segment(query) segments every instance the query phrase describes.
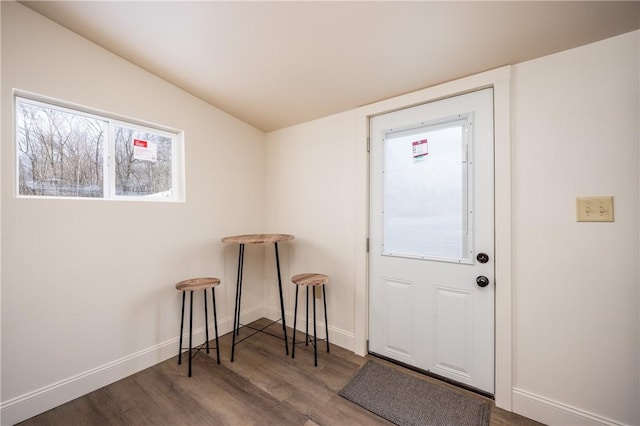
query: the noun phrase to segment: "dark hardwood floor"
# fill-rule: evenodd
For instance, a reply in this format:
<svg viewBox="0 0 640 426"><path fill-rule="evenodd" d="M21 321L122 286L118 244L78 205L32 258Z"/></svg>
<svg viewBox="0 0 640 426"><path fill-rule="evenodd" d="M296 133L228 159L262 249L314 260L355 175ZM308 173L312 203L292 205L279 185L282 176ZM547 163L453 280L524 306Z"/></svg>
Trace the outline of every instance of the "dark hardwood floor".
<svg viewBox="0 0 640 426"><path fill-rule="evenodd" d="M193 377L187 377L187 357L183 355L183 364L179 366L175 357L25 421L22 425L260 425L388 425L391 423L336 395L367 360L332 344L328 355L323 342L318 347L318 367L313 366L313 346L296 345L296 359L285 356L284 345L281 339L260 333L236 346L235 361L230 363L231 332L220 338L221 365L216 364L214 349L208 355L203 349L193 358ZM539 423L494 407L492 400L491 425L539 425ZM407 370L409 373L480 399L486 398ZM282 325L276 324L268 329L275 334L282 334ZM268 324L267 320L259 320L254 325ZM249 329L242 329L241 337L249 333Z"/></svg>

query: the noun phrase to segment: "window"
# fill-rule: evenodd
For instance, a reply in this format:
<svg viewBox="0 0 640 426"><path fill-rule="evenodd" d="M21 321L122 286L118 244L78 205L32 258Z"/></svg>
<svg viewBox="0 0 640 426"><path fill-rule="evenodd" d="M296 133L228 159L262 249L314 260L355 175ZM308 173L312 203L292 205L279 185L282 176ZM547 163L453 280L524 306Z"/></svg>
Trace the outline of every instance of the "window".
<svg viewBox="0 0 640 426"><path fill-rule="evenodd" d="M405 130L395 130L385 135L384 147L383 246L383 255L469 263L469 250L472 234L468 233L470 196L468 181L469 169L468 154L471 141L469 133L470 115L462 115L443 122L422 124L418 127Z"/></svg>
<svg viewBox="0 0 640 426"><path fill-rule="evenodd" d="M16 97L15 107L16 115L17 189L18 196L35 197L58 197L182 201L184 173L182 167L182 136L180 132L151 127L56 104L52 104L23 97Z"/></svg>

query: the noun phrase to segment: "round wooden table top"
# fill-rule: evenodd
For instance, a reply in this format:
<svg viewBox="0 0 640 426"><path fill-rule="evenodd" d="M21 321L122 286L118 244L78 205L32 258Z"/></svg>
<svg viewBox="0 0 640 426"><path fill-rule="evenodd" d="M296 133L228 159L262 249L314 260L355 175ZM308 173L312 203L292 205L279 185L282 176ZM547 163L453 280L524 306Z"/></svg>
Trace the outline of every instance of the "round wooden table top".
<svg viewBox="0 0 640 426"><path fill-rule="evenodd" d="M222 243L256 244L260 244L281 242L293 240L295 238L293 235L285 234L249 234L245 235L228 236L221 239Z"/></svg>

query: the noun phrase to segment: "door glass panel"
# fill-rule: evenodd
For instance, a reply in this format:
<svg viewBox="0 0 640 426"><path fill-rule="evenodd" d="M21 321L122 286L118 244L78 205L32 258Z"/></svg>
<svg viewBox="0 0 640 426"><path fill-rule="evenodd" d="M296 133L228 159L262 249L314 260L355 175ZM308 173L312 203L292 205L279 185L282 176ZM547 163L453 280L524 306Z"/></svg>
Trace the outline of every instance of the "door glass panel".
<svg viewBox="0 0 640 426"><path fill-rule="evenodd" d="M411 257L459 262L467 262L469 257L467 247L469 247L467 192L468 164L467 160L468 130L467 117L453 121L387 133L384 142L383 255Z"/></svg>

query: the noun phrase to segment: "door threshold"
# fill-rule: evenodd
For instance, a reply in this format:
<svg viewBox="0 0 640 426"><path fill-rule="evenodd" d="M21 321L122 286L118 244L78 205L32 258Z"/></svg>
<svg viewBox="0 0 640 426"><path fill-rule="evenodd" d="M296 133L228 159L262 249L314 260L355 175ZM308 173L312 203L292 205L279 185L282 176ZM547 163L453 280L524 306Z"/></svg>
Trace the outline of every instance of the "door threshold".
<svg viewBox="0 0 640 426"><path fill-rule="evenodd" d="M480 395L493 400L495 399L494 395L490 393L465 384L451 379L437 374L402 362L373 352L368 352L369 355L376 357L402 367L416 372L446 383L460 388Z"/></svg>

